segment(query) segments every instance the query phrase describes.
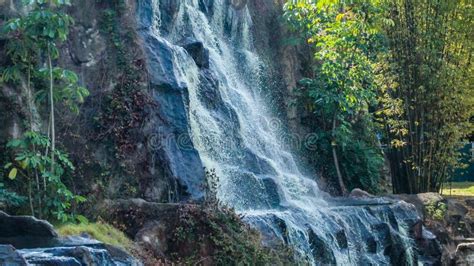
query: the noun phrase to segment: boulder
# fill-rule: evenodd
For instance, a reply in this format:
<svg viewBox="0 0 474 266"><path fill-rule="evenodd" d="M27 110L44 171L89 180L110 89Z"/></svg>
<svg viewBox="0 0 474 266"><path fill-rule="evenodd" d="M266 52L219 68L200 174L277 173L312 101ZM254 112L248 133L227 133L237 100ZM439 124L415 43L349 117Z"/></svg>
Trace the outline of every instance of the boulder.
<svg viewBox="0 0 474 266"><path fill-rule="evenodd" d="M371 194L361 189L357 188L354 188L349 195L349 197L358 198L370 198L374 196Z"/></svg>
<svg viewBox="0 0 474 266"><path fill-rule="evenodd" d="M443 197L438 193L428 192L430 193L410 194L400 194L388 195L385 197L398 200L402 200L406 202L414 205L418 213L421 217L425 217L425 206L430 204L434 204L436 205L441 202L445 201Z"/></svg>
<svg viewBox="0 0 474 266"><path fill-rule="evenodd" d="M53 238L58 236L52 225L46 221L37 219L32 216L13 216L9 215L4 212L0 211L0 238L32 237L38 237Z"/></svg>
<svg viewBox="0 0 474 266"><path fill-rule="evenodd" d="M458 245L456 249L455 258L456 265L466 266L473 265L474 265L474 242L470 243L463 243Z"/></svg>
<svg viewBox="0 0 474 266"><path fill-rule="evenodd" d="M168 238L169 229L165 223L161 223L157 221L151 221L146 223L143 228L138 231L135 237L135 240L147 249L152 251L156 257L165 257L168 249Z"/></svg>
<svg viewBox="0 0 474 266"><path fill-rule="evenodd" d="M430 192L426 192L428 193L422 193L416 194L416 196L420 201L426 205L432 203L436 203L444 201L444 198L438 193Z"/></svg>

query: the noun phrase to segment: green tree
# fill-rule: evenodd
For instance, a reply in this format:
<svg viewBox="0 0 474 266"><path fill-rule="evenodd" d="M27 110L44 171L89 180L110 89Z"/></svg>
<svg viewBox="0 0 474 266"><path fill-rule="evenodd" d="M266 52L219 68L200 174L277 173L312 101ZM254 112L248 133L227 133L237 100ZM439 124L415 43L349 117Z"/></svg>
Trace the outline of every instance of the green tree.
<svg viewBox="0 0 474 266"><path fill-rule="evenodd" d="M374 75L377 57L382 47L383 37L380 32L380 23L392 23L388 20L381 20L380 14L383 9L374 1L353 1L349 4L345 4L341 1L289 1L285 6L287 20L293 28L302 33L305 40L313 47L315 60L312 77L304 79L300 82L304 89L306 94L311 100L307 105L321 123L319 129L320 141L325 140L330 143L333 163L339 185L342 193L346 195L347 191L344 180L350 181L353 162L349 161L341 162L341 153L345 154L345 159L358 161L365 166L361 174L375 179L379 179L383 158L375 136L375 126L369 108L377 104L378 87ZM365 182L364 188L376 190L374 182ZM362 124L367 128L361 131L356 129ZM343 170L341 164L350 165ZM355 156L350 158L349 153Z"/></svg>
<svg viewBox="0 0 474 266"><path fill-rule="evenodd" d="M468 119L474 115L473 69L471 64L473 49L473 1L455 0L451 1L409 0L388 1L387 8L395 26L384 29L389 40L390 52L387 56L381 81L385 89L387 102L384 103L384 116L386 123L388 140L391 144L389 149L394 188L395 193L416 193L430 191L438 191L460 165L458 163L462 141L473 129Z"/></svg>
<svg viewBox="0 0 474 266"><path fill-rule="evenodd" d="M29 119L30 129L20 140L13 140L7 145L14 154L14 159L6 167L11 168L9 174L10 179L20 173L27 179L30 185L34 184L36 189L34 193L28 189L31 213L40 216L54 214L57 219L64 219L66 210L71 206L70 202L77 197L70 192L64 185L60 178L66 173L65 167L72 171L73 167L62 152L58 151L56 147L55 112L56 110L55 103L60 103L75 113L79 113L79 106L89 94L87 89L79 85L77 75L73 72L54 65L54 60L59 57L58 45L66 40L69 32L69 28L73 21L71 17L61 10L66 6L72 5L68 0L29 0L24 2L29 11L23 16L9 20L3 27L3 32L7 38L7 51L11 64L1 71L0 82L15 84L26 90L30 115ZM46 140L40 132L40 128L34 125L40 122L33 109L35 98L37 103L45 103L49 108L49 118ZM40 153L40 149L44 149L44 154ZM49 166L48 172L44 167ZM50 160L45 160L48 155ZM60 160L56 165L56 159ZM22 157L28 155L27 159Z"/></svg>
<svg viewBox="0 0 474 266"><path fill-rule="evenodd" d="M52 162L51 167L52 172L54 169L56 142L55 117L55 79L59 78L67 83L67 88L59 88L62 94L80 102L88 93L85 88L75 85L77 82L77 76L70 71L66 71L57 67L53 68L53 60L59 57L58 45L66 40L69 32L69 27L73 22L72 18L68 15L61 11L61 7L72 4L67 0L28 0L24 2L31 10L25 16L13 19L7 22L5 26L6 33L10 38L10 43L7 52L13 60L14 66L8 69L4 72L4 79L18 78L18 72L25 69L27 70L28 82L28 87L31 92L31 73L32 69L35 65L37 56L44 56L46 59L47 67L38 71L43 74L48 73L48 98L50 110L50 125L48 131L51 136L51 149L50 154ZM70 101L67 97L65 101Z"/></svg>

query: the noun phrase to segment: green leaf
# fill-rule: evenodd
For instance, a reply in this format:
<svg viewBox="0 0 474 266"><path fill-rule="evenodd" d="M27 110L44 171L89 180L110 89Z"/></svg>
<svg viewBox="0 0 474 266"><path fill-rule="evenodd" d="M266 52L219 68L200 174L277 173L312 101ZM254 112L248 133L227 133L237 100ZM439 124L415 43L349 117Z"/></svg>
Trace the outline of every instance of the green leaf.
<svg viewBox="0 0 474 266"><path fill-rule="evenodd" d="M336 21L338 21L338 22L342 20L343 19L345 14L343 13L341 13L336 16Z"/></svg>
<svg viewBox="0 0 474 266"><path fill-rule="evenodd" d="M8 177L10 180L14 180L16 178L18 170L16 169L18 168L12 168L8 175Z"/></svg>
<svg viewBox="0 0 474 266"><path fill-rule="evenodd" d="M21 145L22 143L22 141L18 139L14 139L14 140L9 141L7 145L7 147L11 147L15 148Z"/></svg>
<svg viewBox="0 0 474 266"><path fill-rule="evenodd" d="M74 198L76 202L81 203L85 202L88 200L84 197L79 195L76 195Z"/></svg>
<svg viewBox="0 0 474 266"><path fill-rule="evenodd" d="M89 224L89 221L85 216L81 215L77 215L76 218L80 224Z"/></svg>

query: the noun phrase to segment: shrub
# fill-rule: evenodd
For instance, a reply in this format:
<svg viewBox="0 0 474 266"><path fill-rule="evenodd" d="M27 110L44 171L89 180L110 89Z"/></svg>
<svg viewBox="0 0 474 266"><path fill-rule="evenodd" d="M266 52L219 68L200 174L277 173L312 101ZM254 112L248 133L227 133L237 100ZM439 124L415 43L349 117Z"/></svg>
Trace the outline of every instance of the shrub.
<svg viewBox="0 0 474 266"><path fill-rule="evenodd" d="M447 210L447 206L445 203L441 202L429 202L425 207L426 213L429 218L436 220L443 220Z"/></svg>

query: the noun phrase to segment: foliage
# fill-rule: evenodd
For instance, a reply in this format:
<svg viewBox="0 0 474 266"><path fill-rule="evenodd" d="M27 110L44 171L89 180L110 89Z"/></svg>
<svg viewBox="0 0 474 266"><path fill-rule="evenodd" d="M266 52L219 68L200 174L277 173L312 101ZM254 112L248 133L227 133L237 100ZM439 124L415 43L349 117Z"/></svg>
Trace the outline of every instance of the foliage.
<svg viewBox="0 0 474 266"><path fill-rule="evenodd" d="M377 103L378 87L374 73L377 57L383 47L383 37L380 32L380 24L392 22L381 18L380 14L383 10L376 1L353 1L349 4L339 1L289 1L285 6L285 15L289 25L303 36L314 52L313 76L300 81L303 97L309 99L305 101L305 108L314 114L313 119L317 120L319 127L314 129L321 143L319 147L324 151L318 151L318 156L332 149L332 154L326 156L326 162L332 160L341 190L345 192L345 181L352 187L359 186L364 189L376 192L380 171L383 161L382 153L376 138L376 126L373 122L373 114L371 110ZM359 163L355 168L354 161ZM360 182L359 177L364 177Z"/></svg>
<svg viewBox="0 0 474 266"><path fill-rule="evenodd" d="M8 36L7 50L7 54L12 61L13 65L3 70L2 81L14 81L20 79L20 71L33 68L38 59L37 57L42 55L42 52L47 51L53 58L57 58L59 54L57 47L57 41L61 42L66 41L69 27L73 22L71 17L61 12L57 12L49 7L52 5L59 7L66 5L70 5L69 1L63 1L55 0L51 1L37 0L28 0L23 2L31 9L26 16L14 18L6 22L3 28L3 32Z"/></svg>
<svg viewBox="0 0 474 266"><path fill-rule="evenodd" d="M473 132L473 123L468 121L474 114L474 92L472 88L473 75L471 62L472 54L472 3L463 1L414 1L410 0L392 1L343 1L323 0L319 1L290 1L285 5L287 21L292 28L297 30L314 50L313 76L302 80L304 104L307 110L314 112L313 119L317 121L316 133L322 142L319 146L328 149L326 143L331 143L335 172L339 179L339 186L344 187L342 180L352 182L347 171L353 167L351 158L347 153L358 154L359 161L366 162L366 173L358 171L364 179L377 177L375 162L381 160L374 134L380 135L383 142L387 143L390 161L394 193L416 193L430 191L439 191L441 184L449 179L457 168L462 167L459 149L463 139ZM362 125L367 131L354 130L355 125ZM357 136L372 136L372 141L364 137L362 142ZM343 147L350 143L353 151ZM326 155L323 161L328 162L330 155ZM318 150L318 155L330 152ZM364 184L376 184L365 180ZM345 162L351 167L344 167Z"/></svg>
<svg viewBox="0 0 474 266"><path fill-rule="evenodd" d="M425 207L426 212L428 216L432 219L439 220L443 220L445 215L447 211L447 206L445 203L441 202L429 202Z"/></svg>
<svg viewBox="0 0 474 266"><path fill-rule="evenodd" d="M9 180L16 180L18 175L21 182L27 184L27 188L16 185L16 191L20 194L28 195L30 213L41 218L52 218L62 221L74 219L74 215L69 213L73 204L84 202L84 198L73 194L63 182L64 178L71 174L74 168L67 155L56 148L55 141L55 102L59 102L76 114L79 112L79 106L89 94L88 90L78 84L78 76L72 71L53 66L53 61L59 57L58 45L67 40L70 26L73 22L72 18L60 10L65 6L71 5L69 0L29 0L24 2L29 11L25 15L8 20L3 27L3 32L7 38L6 52L11 63L1 71L0 82L15 84L21 86L27 96L27 104L30 109L29 119L30 131L25 132L21 139L12 140L6 145L12 152L14 159L4 167L9 169L8 176ZM34 97L37 103L49 105L49 123L47 137L40 133L35 125L39 119L33 113Z"/></svg>
<svg viewBox="0 0 474 266"><path fill-rule="evenodd" d="M394 21L394 27L386 27L385 32L389 40L388 47L390 52L381 64L380 83L385 93L384 99L388 99L389 104L383 102L384 108L381 112L387 129L387 141L391 144L389 148L395 193L416 193L430 191L437 192L443 183L449 179L457 168L462 166L459 162L462 139L473 132L473 125L468 121L474 114L473 68L471 62L473 47L472 36L473 32L472 21L474 15L472 1L421 1L403 0L386 3L390 18Z"/></svg>
<svg viewBox="0 0 474 266"><path fill-rule="evenodd" d="M85 98L89 95L89 91L84 87L78 85L78 77L75 72L58 67L54 67L52 71L52 75L54 80L55 87L53 96L55 102L61 102L67 107L75 114L79 114L79 104L83 103ZM36 92L36 98L37 102L42 102L47 101L48 92L44 89L41 89ZM49 69L45 68L40 68L38 75L42 80L47 80L49 73Z"/></svg>
<svg viewBox="0 0 474 266"><path fill-rule="evenodd" d="M26 15L9 20L4 27L4 31L9 38L9 42L7 45L7 53L11 58L13 65L5 69L2 76L2 81L18 81L20 77L19 71L25 71L27 78L27 90L29 94L33 85L39 86L44 85L45 81L49 82L40 93L48 95L48 99L50 108L50 114L51 152L51 168L54 172L55 154L55 108L54 106L55 98L61 98L70 107L73 112L78 113L78 108L76 102L82 103L84 97L88 95L88 91L84 88L77 85L77 76L72 72L57 67L53 69L53 60L59 58L59 52L57 45L65 41L69 32L69 27L73 22L72 18L60 10L64 6L71 5L70 1L56 0L44 1L46 0L29 0L24 2L27 7L31 9ZM47 67L41 67L38 61L41 56L47 57ZM31 84L32 78L37 74L41 84ZM58 78L61 82L59 84L55 82Z"/></svg>
<svg viewBox="0 0 474 266"><path fill-rule="evenodd" d="M16 193L5 188L4 182L0 182L0 207L4 208L13 207L17 207L25 203L27 199L25 197L21 196Z"/></svg>
<svg viewBox="0 0 474 266"><path fill-rule="evenodd" d="M58 161L54 166L54 171L50 171L51 162L51 158L40 151L50 145L48 138L36 132L26 131L21 139L15 139L8 142L7 147L13 151L13 158L11 162L6 164L5 168L9 170L8 178L12 181L27 185L26 188L19 185L18 190L25 189L29 199L30 209L32 215L36 215L41 218L53 218L59 221L67 221L75 218L68 211L74 203L81 203L86 199L73 193L63 184L62 177L70 175L74 168L67 155L58 150L54 150Z"/></svg>
<svg viewBox="0 0 474 266"><path fill-rule="evenodd" d="M113 159L107 163L110 167L112 176L120 175L122 179L126 178L122 190L128 196L137 196L138 181L136 177L140 175L140 171L146 171L149 166L137 165L135 161L141 161L145 164L150 163L146 158L130 160L131 156L148 156L148 154L135 154L141 142L146 141L141 129L149 114L149 108L153 108L151 97L147 91L146 75L142 75L145 66L141 56L141 51L137 50L135 31L126 14L125 0L115 0L113 1L98 1L101 10L100 25L101 32L107 39L107 60L114 63L107 70L107 75L115 77L113 90L104 92L103 99L100 105L100 111L94 119L96 123L96 139L106 144L110 152L115 155Z"/></svg>
<svg viewBox="0 0 474 266"><path fill-rule="evenodd" d="M201 206L195 205L184 205L179 208L178 213L178 218L170 236L170 250L172 250L173 261L186 264L209 260L211 264L222 265L231 265L237 263L245 265L286 265L294 262L294 255L292 251L281 243L282 246L276 245L271 249L263 246L262 241L258 232L252 229L242 221L242 217L236 214L234 210L223 205L218 199L217 194L219 187L219 178L216 173L215 169L205 169L207 184L205 188L206 194L205 204ZM201 245L206 245L206 254L203 254L202 250L196 247Z"/></svg>
<svg viewBox="0 0 474 266"><path fill-rule="evenodd" d="M176 252L173 256L173 260L186 264L207 261L207 260L217 265L232 265L236 263L244 265L287 265L294 263L292 252L283 246L270 249L263 246L259 234L254 230L249 228L233 210L226 208L217 209L192 205L183 205L179 212L179 217L176 222L177 226L171 233L171 242L168 247ZM206 254L201 253L203 250L199 248L202 244L206 246Z"/></svg>
<svg viewBox="0 0 474 266"><path fill-rule="evenodd" d="M125 234L119 230L108 224L103 222L89 223L85 221L78 224L68 224L62 225L57 229L58 233L62 236L79 235L86 234L95 239L100 241L104 243L130 250L133 244L132 240L125 236Z"/></svg>

